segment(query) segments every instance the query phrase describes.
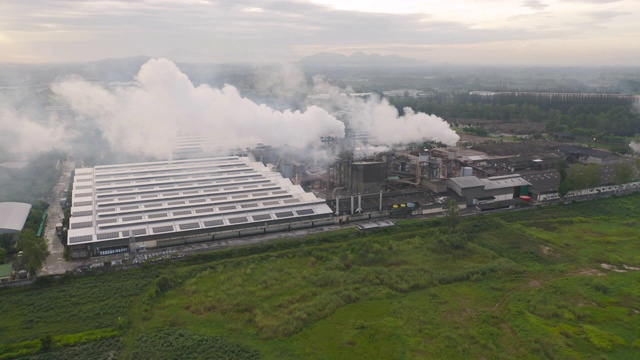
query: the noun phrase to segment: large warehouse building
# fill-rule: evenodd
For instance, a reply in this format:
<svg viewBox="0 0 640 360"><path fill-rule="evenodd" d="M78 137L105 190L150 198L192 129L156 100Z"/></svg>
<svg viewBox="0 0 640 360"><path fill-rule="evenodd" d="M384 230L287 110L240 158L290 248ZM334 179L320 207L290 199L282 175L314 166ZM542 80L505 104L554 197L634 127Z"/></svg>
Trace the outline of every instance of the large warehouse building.
<svg viewBox="0 0 640 360"><path fill-rule="evenodd" d="M124 252L143 247L161 247L195 242L332 224L332 212L323 199L319 199L266 167L261 163L251 162L248 158L231 156L225 157L104 166L76 170L73 185L71 215L68 234L68 242L73 258Z"/></svg>

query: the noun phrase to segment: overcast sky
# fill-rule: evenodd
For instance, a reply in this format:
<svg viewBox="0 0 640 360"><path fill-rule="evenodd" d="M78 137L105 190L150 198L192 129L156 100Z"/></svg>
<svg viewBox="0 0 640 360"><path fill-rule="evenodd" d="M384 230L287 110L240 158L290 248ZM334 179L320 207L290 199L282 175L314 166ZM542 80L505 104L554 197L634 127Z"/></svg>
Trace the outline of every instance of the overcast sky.
<svg viewBox="0 0 640 360"><path fill-rule="evenodd" d="M640 0L398 0L308 0L232 0L226 1L174 0L89 1L71 0L0 0L0 62L28 63L77 62L142 55L169 58L178 61L229 62L290 62L318 52L395 54L437 63L472 64L556 65L640 65Z"/></svg>

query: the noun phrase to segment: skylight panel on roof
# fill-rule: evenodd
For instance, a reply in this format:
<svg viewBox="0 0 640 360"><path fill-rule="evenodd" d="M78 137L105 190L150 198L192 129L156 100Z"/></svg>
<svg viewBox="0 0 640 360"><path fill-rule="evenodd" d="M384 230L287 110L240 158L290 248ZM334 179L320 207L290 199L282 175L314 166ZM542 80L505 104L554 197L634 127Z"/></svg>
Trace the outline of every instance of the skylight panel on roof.
<svg viewBox="0 0 640 360"><path fill-rule="evenodd" d="M99 240L104 240L109 239L118 238L120 234L119 232L111 232L107 233L101 233L96 235L98 241Z"/></svg>
<svg viewBox="0 0 640 360"><path fill-rule="evenodd" d="M93 201L81 201L79 202L74 202L73 205L76 206L89 206L93 204Z"/></svg>
<svg viewBox="0 0 640 360"><path fill-rule="evenodd" d="M99 225L112 223L116 223L117 222L117 218L109 218L107 219L101 219L96 221L96 224Z"/></svg>
<svg viewBox="0 0 640 360"><path fill-rule="evenodd" d="M147 230L145 229L133 229L135 230L131 230L130 232L132 236L142 235L146 235L147 234Z"/></svg>
<svg viewBox="0 0 640 360"><path fill-rule="evenodd" d="M285 212L276 212L275 215L278 218L293 217L294 215L292 211L287 211Z"/></svg>
<svg viewBox="0 0 640 360"><path fill-rule="evenodd" d="M141 215L138 215L134 216L130 216L124 217L121 219L125 222L127 222L141 220L143 219L143 216Z"/></svg>
<svg viewBox="0 0 640 360"><path fill-rule="evenodd" d="M169 206L182 205L186 203L185 201L172 201L167 203Z"/></svg>
<svg viewBox="0 0 640 360"><path fill-rule="evenodd" d="M156 214L151 214L147 215L149 219L154 219L166 217L169 215L166 213L158 213Z"/></svg>
<svg viewBox="0 0 640 360"><path fill-rule="evenodd" d="M194 211L198 214L212 212L215 210L212 208L203 208L201 209L197 209Z"/></svg>
<svg viewBox="0 0 640 360"><path fill-rule="evenodd" d="M185 230L196 229L200 227L199 223L195 222L194 223L180 224L179 227L181 230Z"/></svg>
<svg viewBox="0 0 640 360"><path fill-rule="evenodd" d="M89 221L85 222L79 222L70 224L70 228L72 229L89 228L93 226L93 221Z"/></svg>
<svg viewBox="0 0 640 360"><path fill-rule="evenodd" d="M306 215L310 215L315 213L316 212L312 209L302 209L300 210L296 210L297 215L301 216Z"/></svg>
<svg viewBox="0 0 640 360"><path fill-rule="evenodd" d="M260 206L256 203L245 203L240 205L242 209L251 208L257 207Z"/></svg>
<svg viewBox="0 0 640 360"><path fill-rule="evenodd" d="M224 225L224 221L222 220L210 220L208 221L203 221L204 226L207 227L211 227L222 226Z"/></svg>
<svg viewBox="0 0 640 360"><path fill-rule="evenodd" d="M170 232L174 231L174 227L172 226L161 226L157 227L152 227L153 233L157 233Z"/></svg>
<svg viewBox="0 0 640 360"><path fill-rule="evenodd" d="M139 206L137 205L132 205L128 206L121 206L120 209L122 211L135 210L139 208Z"/></svg>
<svg viewBox="0 0 640 360"><path fill-rule="evenodd" d="M72 216L86 216L93 215L93 211L91 210L87 210L89 211L77 211L72 213Z"/></svg>
<svg viewBox="0 0 640 360"><path fill-rule="evenodd" d="M190 210L182 210L180 211L174 211L171 213L175 216L179 216L190 215L192 214L192 211Z"/></svg>
<svg viewBox="0 0 640 360"><path fill-rule="evenodd" d="M92 241L93 238L92 235L83 235L81 236L75 236L69 237L69 243L72 244L82 242Z"/></svg>
<svg viewBox="0 0 640 360"><path fill-rule="evenodd" d="M228 220L230 224L235 224L244 223L249 221L247 217L232 217L234 218L229 218Z"/></svg>
<svg viewBox="0 0 640 360"><path fill-rule="evenodd" d="M272 219L270 214L259 214L257 215L253 215L252 218L255 221L263 221Z"/></svg>
<svg viewBox="0 0 640 360"><path fill-rule="evenodd" d="M236 210L236 206L234 205L229 205L227 206L222 206L218 208L222 211Z"/></svg>

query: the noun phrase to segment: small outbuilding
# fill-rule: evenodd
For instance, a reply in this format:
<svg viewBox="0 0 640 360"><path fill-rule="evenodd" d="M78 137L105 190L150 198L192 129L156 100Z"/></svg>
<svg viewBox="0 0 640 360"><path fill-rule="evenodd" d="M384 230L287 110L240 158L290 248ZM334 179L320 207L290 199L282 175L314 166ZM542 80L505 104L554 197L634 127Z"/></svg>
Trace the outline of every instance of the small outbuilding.
<svg viewBox="0 0 640 360"><path fill-rule="evenodd" d="M16 233L22 230L32 207L31 204L16 202L0 202L0 233Z"/></svg>
<svg viewBox="0 0 640 360"><path fill-rule="evenodd" d="M467 205L474 205L498 201L510 200L518 197L522 195L528 195L528 187L530 183L524 179L518 174L510 174L512 175L499 176L480 179L474 176L460 177L452 178L448 179L448 187L457 194L467 199Z"/></svg>

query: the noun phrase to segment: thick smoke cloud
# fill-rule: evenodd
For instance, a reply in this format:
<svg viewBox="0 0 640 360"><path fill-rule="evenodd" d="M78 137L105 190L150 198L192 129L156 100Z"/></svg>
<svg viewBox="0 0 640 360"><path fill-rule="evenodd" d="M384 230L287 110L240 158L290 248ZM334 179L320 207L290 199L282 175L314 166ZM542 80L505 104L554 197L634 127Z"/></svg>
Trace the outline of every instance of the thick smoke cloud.
<svg viewBox="0 0 640 360"><path fill-rule="evenodd" d="M403 143L429 141L437 141L454 147L459 137L446 121L437 116L414 111L410 108L403 108L404 115L400 115L397 109L385 99L381 99L375 94L366 97L352 96L350 88L345 91L329 84L320 77L314 77L314 90L318 95L311 99L316 99L326 107L337 110L345 111L350 127L362 132L370 134L371 138L371 143L377 145L390 146Z"/></svg>
<svg viewBox="0 0 640 360"><path fill-rule="evenodd" d="M56 149L61 150L65 150L66 146L64 141L65 127L55 116L50 116L41 120L41 122L36 122L32 120L28 113L24 114L18 111L9 103L0 104L0 142L7 152L18 155L27 155L39 152L48 151Z"/></svg>
<svg viewBox="0 0 640 360"><path fill-rule="evenodd" d="M414 111L409 108L404 108L404 115L400 116L396 108L390 105L386 99L380 100L375 99L368 101L358 101L353 112L352 122L360 125L365 130L370 132L376 144L383 144L388 145L411 142L420 142L426 140L438 141L454 147L460 137L451 129L449 124L441 118L436 116Z"/></svg>
<svg viewBox="0 0 640 360"><path fill-rule="evenodd" d="M277 146L286 145L297 148L302 148L316 142L323 136L344 136L344 124L319 107L312 106L303 111L277 111L265 105L261 105L241 96L238 90L229 84L218 90L205 85L195 87L188 77L179 70L174 63L164 59L153 59L142 66L133 85L117 87L110 89L76 78L54 84L52 90L75 111L86 119L94 120L113 149L118 149L128 152L168 158L180 135L197 135L207 138L215 145L246 147L261 143Z"/></svg>
<svg viewBox="0 0 640 360"><path fill-rule="evenodd" d="M31 153L56 149L68 150L73 155L79 157L131 154L143 157L169 158L180 136L197 136L207 138L215 148L250 147L258 143L304 150L318 157L320 136L344 137L345 121L351 127L370 134L370 141L356 145L358 152L364 155L387 150L396 144L415 141L434 140L453 145L459 139L447 123L435 116L406 110L402 116L386 101L376 97L362 98L350 96L351 89L340 89L317 77L312 84L307 83L302 72L294 67L278 69L266 68L255 77L259 98L277 95L283 105L288 102L294 110L278 110L243 97L234 86L226 85L219 89L204 85L197 86L169 60L153 59L144 64L133 81L105 85L87 81L79 77L72 77L57 81L51 87L54 96L41 96L36 99L44 102L28 110L22 104L19 111L8 99L0 99L0 137L5 147L16 153ZM320 94L323 100L312 105L301 102L307 93ZM62 110L63 115L58 119L58 111L44 110L49 107Z"/></svg>

